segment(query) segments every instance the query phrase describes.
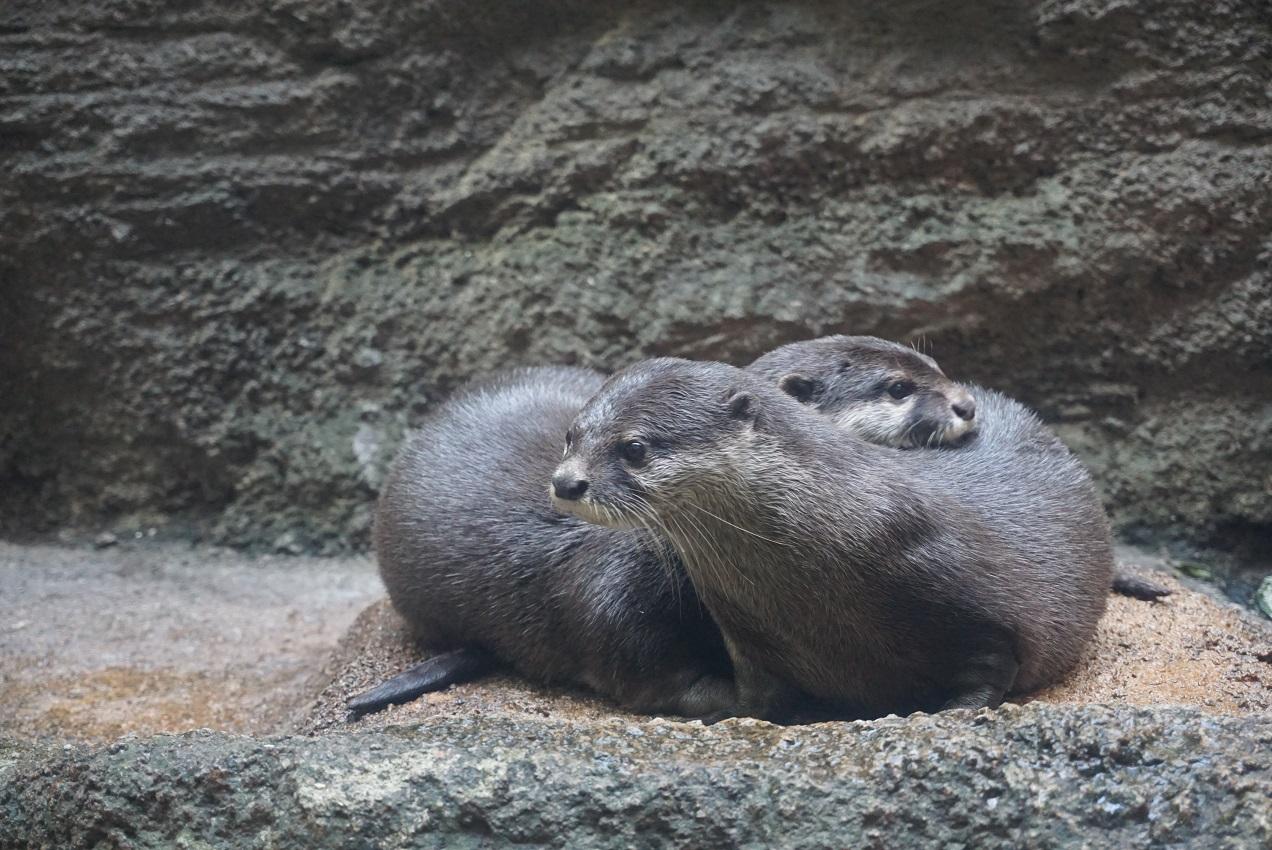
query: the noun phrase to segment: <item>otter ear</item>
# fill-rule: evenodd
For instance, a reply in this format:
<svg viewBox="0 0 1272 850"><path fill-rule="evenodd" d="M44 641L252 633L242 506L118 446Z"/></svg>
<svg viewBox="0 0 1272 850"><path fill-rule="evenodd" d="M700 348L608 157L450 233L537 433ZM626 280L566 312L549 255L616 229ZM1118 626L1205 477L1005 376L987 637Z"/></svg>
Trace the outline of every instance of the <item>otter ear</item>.
<svg viewBox="0 0 1272 850"><path fill-rule="evenodd" d="M802 403L806 403L811 399L818 389L818 383L812 377L799 373L791 373L782 377L778 385L781 390Z"/></svg>
<svg viewBox="0 0 1272 850"><path fill-rule="evenodd" d="M737 391L730 394L727 403L729 414L732 418L743 420L754 420L756 409L756 400L750 392L744 391Z"/></svg>

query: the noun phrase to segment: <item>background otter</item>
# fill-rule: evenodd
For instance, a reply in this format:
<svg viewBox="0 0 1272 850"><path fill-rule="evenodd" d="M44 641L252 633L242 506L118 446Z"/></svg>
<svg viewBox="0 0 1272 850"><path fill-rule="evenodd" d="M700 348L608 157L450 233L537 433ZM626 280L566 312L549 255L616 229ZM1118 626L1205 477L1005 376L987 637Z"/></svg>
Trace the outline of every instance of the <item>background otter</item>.
<svg viewBox="0 0 1272 850"><path fill-rule="evenodd" d="M760 377L722 364L657 359L638 364L612 377L575 418L568 450L553 479L555 501L563 510L604 526L649 519L674 543L695 586L720 625L735 667L739 714L776 718L801 691L869 713L997 705L1007 692L1032 690L1059 677L1077 661L1103 610L1113 562L1108 524L1085 469L1029 411L997 393L973 389L981 411L980 436L966 450L915 453L869 444L845 433Z"/></svg>
<svg viewBox="0 0 1272 850"><path fill-rule="evenodd" d="M975 397L967 388L949 379L934 359L904 345L869 336L831 336L781 346L755 360L746 370L768 379L790 395L831 418L837 426L869 442L904 448L932 447L957 444L974 434L977 426Z"/></svg>
<svg viewBox="0 0 1272 850"><path fill-rule="evenodd" d="M561 455L561 438L576 413L604 378L583 368L539 368L512 372L452 397L403 448L384 484L373 536L381 573L393 603L425 646L446 651L352 700L348 706L356 715L481 674L500 661L533 680L588 686L633 710L697 716L715 711L734 700L728 662L719 636L665 542L644 530L603 530L552 510L545 487Z"/></svg>
<svg viewBox="0 0 1272 850"><path fill-rule="evenodd" d="M758 358L746 369L770 380L797 399L829 417L847 431L872 442L905 448L955 446L973 437L977 426L975 397L981 393L949 379L934 359L907 346L875 337L838 335L786 344ZM1114 592L1149 602L1170 595L1170 590L1115 566L1110 586Z"/></svg>

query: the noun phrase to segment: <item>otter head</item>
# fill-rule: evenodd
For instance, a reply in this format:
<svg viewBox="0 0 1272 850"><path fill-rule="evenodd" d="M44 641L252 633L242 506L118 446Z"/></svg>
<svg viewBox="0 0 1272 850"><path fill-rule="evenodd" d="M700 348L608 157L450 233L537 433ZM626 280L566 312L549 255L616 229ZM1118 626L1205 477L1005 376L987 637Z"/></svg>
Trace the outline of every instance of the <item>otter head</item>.
<svg viewBox="0 0 1272 850"><path fill-rule="evenodd" d="M591 522L614 527L655 527L684 500L719 491L740 448L745 446L757 420L757 399L752 391L769 389L757 379L725 364L660 359L641 362L612 376L581 410L565 435L565 453L549 484L553 505L559 510Z"/></svg>
<svg viewBox="0 0 1272 850"><path fill-rule="evenodd" d="M831 417L840 427L867 441L902 448L955 445L969 438L977 429L975 399L965 388L946 377L935 360L908 347L874 337L834 336L785 345L756 360L748 370L776 383L785 393Z"/></svg>

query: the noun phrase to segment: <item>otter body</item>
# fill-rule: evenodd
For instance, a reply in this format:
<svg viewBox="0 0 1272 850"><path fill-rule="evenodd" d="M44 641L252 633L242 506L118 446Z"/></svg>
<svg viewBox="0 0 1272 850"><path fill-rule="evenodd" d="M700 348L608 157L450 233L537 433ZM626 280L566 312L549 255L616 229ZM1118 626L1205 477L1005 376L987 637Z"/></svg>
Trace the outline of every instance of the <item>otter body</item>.
<svg viewBox="0 0 1272 850"><path fill-rule="evenodd" d="M509 665L534 680L587 685L630 708L688 714L709 710L724 686L712 679L695 691L685 692L684 677L696 670L728 669L716 631L701 615L698 600L676 553L648 536L606 531L549 513L542 495L567 425L604 379L599 373L583 369L545 368L511 373L453 398L405 446L383 490L374 538L384 580L395 605L427 646L450 648L350 702L357 715ZM974 393L947 378L934 360L909 348L872 337L837 336L789 344L765 355L747 367L844 429L879 444L908 448L955 446L972 441L979 426ZM1115 575L1113 589L1148 600L1169 592L1132 576Z"/></svg>
<svg viewBox="0 0 1272 850"><path fill-rule="evenodd" d="M599 528L553 510L546 487L561 454L561 438L573 417L604 379L584 369L540 368L516 371L451 398L405 445L387 478L378 507L373 539L382 577L394 605L425 646L446 651L349 703L355 713L373 710L480 674L501 663L536 681L585 685L633 710L696 716L713 712L734 698L727 660L718 632L664 541L646 531Z"/></svg>
<svg viewBox="0 0 1272 850"><path fill-rule="evenodd" d="M980 432L971 444L953 451L901 451L856 439L760 377L720 364L658 359L637 365L611 378L571 425L569 448L553 479L556 505L589 521L609 525L650 517L676 548L696 589L718 622L734 663L739 701L730 712L770 718L780 716L800 692L827 699L864 714L997 705L1007 692L1032 690L1056 679L1075 664L1104 608L1112 566L1110 531L1087 474L1064 446L1023 407L996 393L975 389Z"/></svg>
<svg viewBox="0 0 1272 850"><path fill-rule="evenodd" d="M374 542L382 576L394 605L426 647L445 650L349 702L355 716L510 665L533 680L586 685L631 709L694 715L713 713L734 701L729 684L718 677L730 668L718 631L703 609L675 551L662 538L643 533L607 530L558 514L548 505L547 486L567 426L605 378L590 370L546 367L510 373L458 395L443 405L401 451L387 479L378 506ZM926 444L948 421L952 402L939 397L949 383L932 360L915 358L902 378L920 387L926 405L903 422L865 399L855 400L859 424L884 418L868 430L879 439L900 445L920 434Z"/></svg>
<svg viewBox="0 0 1272 850"><path fill-rule="evenodd" d="M903 448L953 448L969 444L976 446L975 436L985 413L978 419L976 399L989 391L960 384L947 378L935 360L908 347L875 337L838 335L786 344L760 357L746 369L769 380L790 395L830 418L838 427L871 442ZM991 426L1000 429L985 442L1000 451L1016 439L1042 439L1059 447L1059 441L1031 412L999 395L993 401ZM1110 589L1120 594L1148 601L1171 595L1169 590L1115 566ZM984 443L973 449L972 460L986 457ZM1013 433L1001 433L1007 422L1019 429Z"/></svg>

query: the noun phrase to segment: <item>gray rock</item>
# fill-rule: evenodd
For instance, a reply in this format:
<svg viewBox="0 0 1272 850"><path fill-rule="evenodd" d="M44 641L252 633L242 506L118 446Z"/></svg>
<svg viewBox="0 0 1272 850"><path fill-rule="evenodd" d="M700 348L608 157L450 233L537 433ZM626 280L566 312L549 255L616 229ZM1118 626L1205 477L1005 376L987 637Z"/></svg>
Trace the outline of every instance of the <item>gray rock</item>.
<svg viewBox="0 0 1272 850"><path fill-rule="evenodd" d="M1051 848L1088 846L1267 847L1272 838L1272 720L1218 718L1183 709L1145 710L1028 706L972 716L966 713L796 728L733 720L711 728L665 721L619 722L586 727L535 717L441 719L421 727L310 738L249 739L208 733L123 741L97 750L11 740L0 743L0 847L129 846L295 847L695 846Z"/></svg>

